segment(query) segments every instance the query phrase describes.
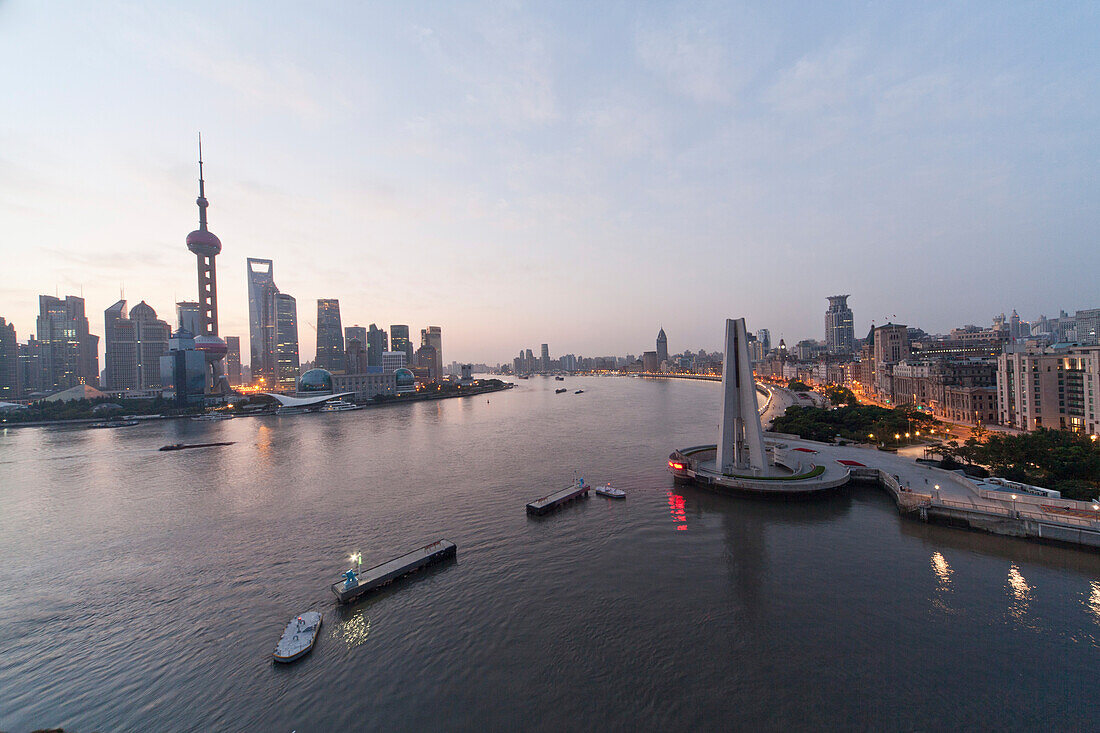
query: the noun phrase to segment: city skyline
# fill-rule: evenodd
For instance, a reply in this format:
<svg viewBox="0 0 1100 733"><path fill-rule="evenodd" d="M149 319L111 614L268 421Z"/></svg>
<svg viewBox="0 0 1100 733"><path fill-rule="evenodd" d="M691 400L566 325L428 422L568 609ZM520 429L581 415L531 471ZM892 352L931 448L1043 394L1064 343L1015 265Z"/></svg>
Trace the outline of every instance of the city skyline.
<svg viewBox="0 0 1100 733"><path fill-rule="evenodd" d="M556 8L491 6L468 15L442 6L357 10L317 18L279 16L250 34L251 14L224 8L114 11L8 2L0 11L0 60L34 70L5 80L6 98L23 100L19 114L6 119L0 185L8 235L0 246L10 275L0 287L0 312L24 340L34 329L39 294L82 295L92 315L123 297L166 314L199 294L179 234L194 228L194 134L203 130L208 191L220 239L219 332L249 339L245 258L280 262L279 283L309 315L317 298L340 299L345 322L439 324L447 333L447 360L508 362L519 343L567 344L574 353L637 353L661 324L685 347L719 349L722 335L708 325L731 311L788 342L820 337L821 303L832 292L852 292L856 336L892 318L938 333L1015 308L1028 320L1093 306L1098 226L1096 160L1097 69L1087 30L1098 20L1092 5L1060 6L1058 13L996 4L933 11L896 4L873 8L733 11L719 6L619 8L582 18ZM731 296L724 280L747 261L764 273ZM303 361L316 353L312 328L298 328ZM104 337L101 318L91 318L90 333ZM93 36L101 53L85 54Z"/></svg>

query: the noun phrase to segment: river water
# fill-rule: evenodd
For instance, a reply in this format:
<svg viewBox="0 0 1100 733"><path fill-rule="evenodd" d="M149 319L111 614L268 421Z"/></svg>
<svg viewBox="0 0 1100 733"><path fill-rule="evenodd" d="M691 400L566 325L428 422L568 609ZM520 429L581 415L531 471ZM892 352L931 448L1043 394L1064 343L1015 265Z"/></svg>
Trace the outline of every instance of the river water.
<svg viewBox="0 0 1100 733"><path fill-rule="evenodd" d="M786 503L722 497L673 484L664 466L671 449L715 440L718 384L570 377L564 384L534 377L505 393L336 414L251 418L223 422L161 421L118 430L0 429L0 731L56 726L75 731L151 730L702 729L975 729L1094 728L1100 708L1100 555L902 520L886 495L873 487L850 487L826 500ZM329 588L356 550L372 565L441 537L458 543L457 560L418 574L350 608L337 608ZM591 497L541 519L527 518L525 503L569 482L575 468L591 483L609 481L630 492L625 502ZM318 644L310 656L290 666L273 666L270 652L291 615L311 608L326 613ZM156 452L165 443L235 440L229 447L169 453Z"/></svg>

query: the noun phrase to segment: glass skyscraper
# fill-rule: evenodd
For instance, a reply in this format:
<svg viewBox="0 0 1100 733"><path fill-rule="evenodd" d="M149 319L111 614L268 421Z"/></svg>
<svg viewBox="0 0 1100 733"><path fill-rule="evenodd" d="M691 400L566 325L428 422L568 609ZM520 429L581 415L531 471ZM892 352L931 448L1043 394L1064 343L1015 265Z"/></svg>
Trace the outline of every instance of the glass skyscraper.
<svg viewBox="0 0 1100 733"><path fill-rule="evenodd" d="M339 301L335 299L317 299L317 348L314 366L331 371L339 371L344 369L344 339L340 316Z"/></svg>
<svg viewBox="0 0 1100 733"><path fill-rule="evenodd" d="M279 292L273 280L273 261L268 259L247 258L247 265L251 356L250 369L254 382L262 377L269 386L276 381L276 297ZM296 316L294 342L297 349ZM295 356L295 364L297 369L297 356Z"/></svg>
<svg viewBox="0 0 1100 733"><path fill-rule="evenodd" d="M390 346L393 351L404 351L406 355L406 364L412 364L414 360L413 355L414 348L409 336L409 329L408 325L390 325Z"/></svg>
<svg viewBox="0 0 1100 733"><path fill-rule="evenodd" d="M295 299L287 293L276 293L273 300L274 320L273 329L275 341L274 355L275 367L275 383L279 388L288 389L294 388L300 371L299 349Z"/></svg>
<svg viewBox="0 0 1100 733"><path fill-rule="evenodd" d="M826 345L828 353L839 354L851 354L854 349L854 322L853 313L847 304L848 295L828 296L829 306L825 316Z"/></svg>

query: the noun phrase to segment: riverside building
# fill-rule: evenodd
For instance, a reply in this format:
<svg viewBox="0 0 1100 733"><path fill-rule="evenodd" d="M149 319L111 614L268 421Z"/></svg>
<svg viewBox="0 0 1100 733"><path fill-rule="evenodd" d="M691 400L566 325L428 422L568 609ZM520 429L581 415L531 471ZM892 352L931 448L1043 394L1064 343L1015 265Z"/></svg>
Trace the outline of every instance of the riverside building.
<svg viewBox="0 0 1100 733"><path fill-rule="evenodd" d="M1096 435L1100 430L1100 412L1097 401L1100 396L1100 345L1073 344L1057 344L1046 348L1031 344L1007 347L997 360L997 396L1001 423L1023 430L1033 430L1041 428L1066 429Z"/></svg>
<svg viewBox="0 0 1100 733"><path fill-rule="evenodd" d="M339 302L337 299L317 299L317 347L315 361L315 367L322 368L332 372L344 369L344 338L341 322Z"/></svg>

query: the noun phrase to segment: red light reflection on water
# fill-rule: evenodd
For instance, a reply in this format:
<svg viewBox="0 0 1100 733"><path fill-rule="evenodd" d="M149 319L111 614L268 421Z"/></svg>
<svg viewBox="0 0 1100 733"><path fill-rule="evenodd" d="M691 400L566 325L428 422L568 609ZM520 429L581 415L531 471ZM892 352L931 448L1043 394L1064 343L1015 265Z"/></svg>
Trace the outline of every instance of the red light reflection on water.
<svg viewBox="0 0 1100 733"><path fill-rule="evenodd" d="M670 513L676 525L676 530L686 530L686 520L685 501L683 496L673 493L671 490L666 492L668 497L668 501Z"/></svg>

